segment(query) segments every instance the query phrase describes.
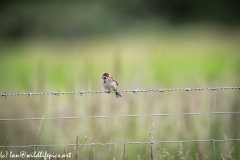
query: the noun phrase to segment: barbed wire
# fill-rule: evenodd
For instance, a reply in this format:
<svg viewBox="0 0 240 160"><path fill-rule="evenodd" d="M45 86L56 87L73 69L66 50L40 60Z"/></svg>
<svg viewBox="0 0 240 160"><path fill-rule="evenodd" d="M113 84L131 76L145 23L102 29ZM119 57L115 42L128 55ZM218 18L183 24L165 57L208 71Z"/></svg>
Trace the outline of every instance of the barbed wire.
<svg viewBox="0 0 240 160"><path fill-rule="evenodd" d="M52 120L69 119L78 119L101 118L123 118L140 117L150 117L167 116L185 116L202 115L219 114L240 114L240 112L197 112L195 113L185 113L167 114L151 114L133 115L124 115L106 116L84 116L66 117L55 117L43 118L45 117L39 118L4 118L6 119L2 118L1 117L0 121L16 121L33 120Z"/></svg>
<svg viewBox="0 0 240 160"><path fill-rule="evenodd" d="M38 147L56 147L77 146L75 145L82 146L88 146L92 147L95 160L96 155L94 146L119 145L123 145L127 144L132 145L138 145L143 144L147 145L147 144L151 145L151 155L153 158L153 152L154 144L161 143L184 143L211 142L212 144L213 149L214 159L215 160L215 147L214 142L238 141L240 141L240 138L236 138L234 139L222 139L216 140L212 139L208 140L181 140L165 141L131 142L119 142L101 143L97 143L75 144L77 143L71 144L48 144L26 145L18 145L0 146L0 148L34 148L34 152L37 146ZM1 118L0 121L7 121L40 120L48 120L71 119L75 119L98 118L118 118L141 117L146 117L169 116L188 116L199 115L222 114L240 114L240 112L199 112L195 113L187 113L165 114L154 114L132 115L127 115L105 116L87 116L65 117L56 117L44 118L46 117L40 118L4 118L6 119ZM165 89L161 89L139 90L138 89L132 90L120 90L116 92L131 92L135 94L139 92L145 93L148 92L159 92L161 93L173 91L186 91L190 93L192 91L208 90L212 91L221 90L233 90L240 89L240 87L219 87L213 86L215 87L207 88L181 88ZM56 91L52 92L43 92L33 93L29 92L25 93L12 93L8 94L5 92L1 94L0 93L1 98L7 98L7 96L28 96L29 99L31 96L42 95L56 95L58 96L62 94L78 94L80 95L89 94L108 93L105 91L87 91L67 92L63 92Z"/></svg>
<svg viewBox="0 0 240 160"><path fill-rule="evenodd" d="M218 90L233 90L240 89L240 87L219 87L213 86L215 87L207 88L181 88L163 89L157 89L141 90L137 89L133 90L120 90L116 92L131 92L135 94L136 94L139 92L161 92L161 93L173 91L186 91L190 93L192 91L209 90L213 91ZM0 93L1 98L9 96L27 96L30 98L31 96L44 95L56 95L58 96L62 94L78 94L82 96L84 94L91 94L108 93L105 91L86 91L68 92L63 92L56 91L52 92L43 92L33 93L29 92L25 93L12 93L8 94L5 92L1 94ZM113 91L110 92L114 93Z"/></svg>
<svg viewBox="0 0 240 160"><path fill-rule="evenodd" d="M202 140L181 140L163 141L156 141L138 142L118 142L100 143L95 143L77 144L77 145L82 146L90 146L97 145L101 146L110 145L115 145L132 144L148 144L165 143L184 143L201 142L211 142L211 143L215 142L219 142L236 141L240 141L240 138L237 138L233 139L220 139L216 140L212 139ZM72 144L47 144L29 145L22 145L16 146L18 145L12 146L0 146L0 148L21 148L38 147L47 147L68 146L76 146L76 145L76 143Z"/></svg>

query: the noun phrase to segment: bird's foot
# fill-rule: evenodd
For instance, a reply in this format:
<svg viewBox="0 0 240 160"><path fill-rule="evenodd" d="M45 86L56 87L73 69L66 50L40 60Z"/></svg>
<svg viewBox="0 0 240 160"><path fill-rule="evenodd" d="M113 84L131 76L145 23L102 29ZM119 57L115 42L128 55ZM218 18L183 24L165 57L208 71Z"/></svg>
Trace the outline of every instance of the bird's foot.
<svg viewBox="0 0 240 160"><path fill-rule="evenodd" d="M106 93L110 94L110 90L106 91L108 90L105 90Z"/></svg>

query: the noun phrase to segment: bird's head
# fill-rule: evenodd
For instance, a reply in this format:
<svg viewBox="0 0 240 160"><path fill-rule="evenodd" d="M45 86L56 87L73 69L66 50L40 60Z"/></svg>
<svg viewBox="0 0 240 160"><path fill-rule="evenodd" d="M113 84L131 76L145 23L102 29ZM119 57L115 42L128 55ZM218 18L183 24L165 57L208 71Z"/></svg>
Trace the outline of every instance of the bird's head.
<svg viewBox="0 0 240 160"><path fill-rule="evenodd" d="M109 77L109 74L107 73L103 73L102 78L103 79L105 79Z"/></svg>

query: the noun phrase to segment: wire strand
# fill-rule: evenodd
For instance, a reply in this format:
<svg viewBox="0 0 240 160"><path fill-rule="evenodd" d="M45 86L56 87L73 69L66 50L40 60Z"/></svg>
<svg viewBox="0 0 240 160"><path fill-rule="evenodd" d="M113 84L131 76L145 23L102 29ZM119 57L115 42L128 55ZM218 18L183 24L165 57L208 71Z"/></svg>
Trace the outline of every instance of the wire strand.
<svg viewBox="0 0 240 160"><path fill-rule="evenodd" d="M172 116L186 116L203 115L210 115L217 114L215 115L224 114L240 114L240 112L197 112L195 113L185 113L167 114L151 114L133 115L125 115L107 116L85 116L67 117L55 117L43 118L45 117L39 118L7 118L5 119L1 118L0 121L16 121L33 120L53 120L70 119L78 119L101 118L124 118L141 117L149 117Z"/></svg>
<svg viewBox="0 0 240 160"><path fill-rule="evenodd" d="M192 91L209 90L213 91L218 90L235 90L240 89L240 87L219 87L213 86L215 87L207 88L181 88L163 89L157 89L141 90L137 89L133 90L120 90L116 92L131 92L135 94L139 92L161 92L161 93L173 91L186 91L190 93ZM8 94L5 92L1 94L0 93L1 98L5 97L5 98L9 96L27 96L30 98L31 96L46 95L56 95L58 96L62 94L78 94L82 96L84 94L91 94L108 93L105 91L86 91L68 92L63 92L56 91L52 92L39 92L33 93L29 92L25 93L10 93ZM112 92L113 94L113 91Z"/></svg>
<svg viewBox="0 0 240 160"><path fill-rule="evenodd" d="M80 144L77 145L81 146L90 146L94 145L94 146L98 145L100 146L111 145L115 145L132 144L141 144L164 143L182 143L205 142L211 142L212 144L212 139L208 140L181 140L163 141L159 141L141 142L119 142L101 143L94 143ZM41 147L50 147L67 146L76 146L76 144L40 144L38 145L26 145L20 146L22 145L16 146L18 145L12 146L0 146L0 148L18 148ZM224 139L214 140L214 142L219 142L236 141L240 141L240 138L237 138L233 139Z"/></svg>

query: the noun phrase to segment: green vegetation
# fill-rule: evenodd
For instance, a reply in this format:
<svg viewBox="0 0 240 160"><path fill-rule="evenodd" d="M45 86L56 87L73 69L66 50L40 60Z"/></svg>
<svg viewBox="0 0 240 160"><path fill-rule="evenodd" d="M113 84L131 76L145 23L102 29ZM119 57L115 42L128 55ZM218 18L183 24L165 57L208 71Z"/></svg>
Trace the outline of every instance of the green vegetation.
<svg viewBox="0 0 240 160"><path fill-rule="evenodd" d="M222 29L181 27L177 29L161 29L152 28L144 30L138 29L131 32L123 32L118 34L87 38L77 41L32 41L28 40L20 42L1 44L0 51L0 92L14 93L25 92L76 91L92 91L103 90L100 82L102 73L106 71L113 75L119 83L119 90L132 89L151 89L188 87L239 86L240 73L240 32ZM62 144L68 144L77 141L81 144L88 143L99 143L133 141L183 140L198 139L224 139L225 133L230 138L239 138L240 128L239 124L240 120L240 115L203 115L199 116L152 117L130 118L96 119L62 120L32 121L1 121L0 126L0 145ZM58 97L53 95L25 97L9 97L0 100L0 118L50 117L108 115L146 114L163 113L204 112L239 111L239 90L199 91L189 93L181 91L161 93L122 93L122 98L117 98L112 94L62 95ZM163 159L213 159L212 143L185 143L177 144L171 143L169 144L154 144L154 158ZM151 145L131 145L95 146L97 159L151 159ZM91 146L79 146L74 147L40 147L36 149L50 152L65 153L72 152L77 159L93 159L93 151ZM240 142L216 143L216 159L240 159L240 151ZM20 148L6 148L6 150L20 151ZM32 152L33 148L25 148L26 152Z"/></svg>

